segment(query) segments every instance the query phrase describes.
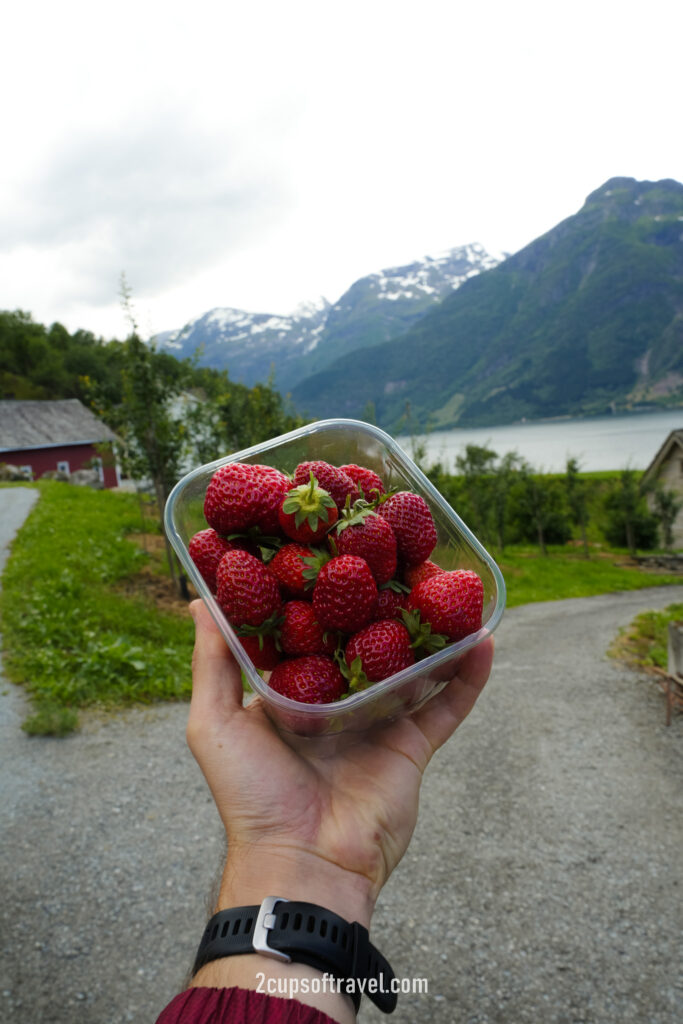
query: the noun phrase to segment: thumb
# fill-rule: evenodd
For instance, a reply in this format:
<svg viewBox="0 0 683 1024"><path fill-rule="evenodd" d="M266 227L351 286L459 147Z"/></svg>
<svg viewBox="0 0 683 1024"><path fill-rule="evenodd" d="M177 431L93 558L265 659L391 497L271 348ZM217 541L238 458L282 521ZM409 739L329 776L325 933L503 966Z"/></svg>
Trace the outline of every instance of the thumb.
<svg viewBox="0 0 683 1024"><path fill-rule="evenodd" d="M228 718L242 707L243 690L240 669L225 640L209 611L202 601L196 600L190 604L190 611L195 624L195 643L192 660L193 685L188 729L205 726L214 721Z"/></svg>

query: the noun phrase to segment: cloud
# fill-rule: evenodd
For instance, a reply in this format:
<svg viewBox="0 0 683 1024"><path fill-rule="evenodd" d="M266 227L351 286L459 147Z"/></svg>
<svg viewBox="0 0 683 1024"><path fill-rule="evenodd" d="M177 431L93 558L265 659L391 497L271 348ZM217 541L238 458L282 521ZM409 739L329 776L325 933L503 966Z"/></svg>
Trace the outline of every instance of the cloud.
<svg viewBox="0 0 683 1024"><path fill-rule="evenodd" d="M80 298L96 301L109 299L112 276L124 271L136 288L150 292L172 285L235 252L248 237L252 242L276 223L289 206L287 182L263 157L265 141L274 131L270 116L252 124L247 138L242 131L238 141L231 130L208 132L185 115L157 110L134 122L78 134L45 160L41 167L18 184L1 220L0 255L32 250L53 251L69 261Z"/></svg>

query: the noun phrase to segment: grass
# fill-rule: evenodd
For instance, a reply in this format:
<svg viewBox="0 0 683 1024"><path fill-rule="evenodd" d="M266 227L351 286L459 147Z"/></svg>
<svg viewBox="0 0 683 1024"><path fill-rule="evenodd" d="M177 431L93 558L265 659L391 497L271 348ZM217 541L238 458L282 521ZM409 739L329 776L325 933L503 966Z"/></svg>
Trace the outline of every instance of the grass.
<svg viewBox="0 0 683 1024"><path fill-rule="evenodd" d="M579 549L552 546L547 557L542 557L536 547L511 547L497 559L506 581L508 607L537 602L587 596L657 586L683 583L682 576L656 574L617 563L618 553L594 556L587 560Z"/></svg>
<svg viewBox="0 0 683 1024"><path fill-rule="evenodd" d="M5 671L12 681L24 685L33 700L33 713L22 727L30 734L64 735L77 727L79 709L97 706L106 708L159 701L186 699L191 691L190 669L193 631L189 616L161 610L140 585L141 569L159 569L152 556L142 551L127 535L158 529L155 523L142 522L138 496L73 487L54 482L37 483L41 496L14 542L4 573L0 595L0 630L3 634ZM670 584L683 583L681 576L655 574L618 563L622 553L594 550L591 559L585 559L580 548L552 547L544 558L535 547L509 547L499 559L508 590L508 606ZM647 657L666 657L666 641L660 642Z"/></svg>
<svg viewBox="0 0 683 1024"><path fill-rule="evenodd" d="M683 621L683 603L675 603L660 611L646 611L636 616L629 626L622 630L610 649L609 654L634 666L667 668L668 656L668 623L674 621Z"/></svg>
<svg viewBox="0 0 683 1024"><path fill-rule="evenodd" d="M0 616L6 673L13 682L23 684L33 699L34 713L23 726L28 733L60 735L77 727L78 709L95 706L107 707L187 698L191 690L190 667L193 633L190 617L159 610L148 598L120 593L123 583L135 576L149 558L125 535L141 529L141 512L137 496L47 482L38 484L41 496L13 544L3 576L0 597Z"/></svg>

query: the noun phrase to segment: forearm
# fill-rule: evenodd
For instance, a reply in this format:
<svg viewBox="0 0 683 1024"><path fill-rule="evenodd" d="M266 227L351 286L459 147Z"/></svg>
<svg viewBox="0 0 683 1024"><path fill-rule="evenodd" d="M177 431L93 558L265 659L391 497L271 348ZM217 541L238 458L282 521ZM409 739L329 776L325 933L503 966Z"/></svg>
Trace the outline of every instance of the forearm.
<svg viewBox="0 0 683 1024"><path fill-rule="evenodd" d="M349 922L357 921L369 929L374 903L372 888L367 879L343 870L313 854L298 851L252 849L232 849L226 861L215 911L248 905L259 905L267 895L316 904L333 912ZM192 985L220 988L234 986L261 991L269 995L290 996L325 1013L341 1024L352 1024L356 1018L351 998L338 989L330 975L299 963L283 963L258 954L247 954L227 957L213 961L202 968L193 979Z"/></svg>

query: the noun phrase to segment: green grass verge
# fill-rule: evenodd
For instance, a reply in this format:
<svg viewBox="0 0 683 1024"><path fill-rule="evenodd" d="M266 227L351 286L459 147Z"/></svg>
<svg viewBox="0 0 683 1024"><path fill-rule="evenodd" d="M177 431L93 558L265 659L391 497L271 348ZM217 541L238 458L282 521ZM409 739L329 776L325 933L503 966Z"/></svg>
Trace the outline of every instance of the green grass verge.
<svg viewBox="0 0 683 1024"><path fill-rule="evenodd" d="M122 582L134 576L149 557L125 536L142 528L138 496L89 490L52 482L37 484L41 497L15 540L4 574L0 594L0 630L3 635L5 669L10 680L25 685L34 702L34 714L23 724L28 733L62 735L77 727L79 709L94 706L110 707L187 698L191 691L190 666L194 631L189 617L162 612L142 595L135 597L122 593ZM507 585L509 606L683 582L680 576L654 574L614 563L617 556L584 558L579 548L553 547L545 558L530 546L509 548L499 560Z"/></svg>
<svg viewBox="0 0 683 1024"><path fill-rule="evenodd" d="M610 655L633 665L648 667L655 666L666 670L668 661L668 623L674 621L683 621L683 603L675 603L660 611L648 610L636 616L629 626L622 630L609 651Z"/></svg>
<svg viewBox="0 0 683 1024"><path fill-rule="evenodd" d="M41 496L13 544L3 576L0 597L0 626L3 636L5 672L12 681L24 685L33 699L35 714L23 726L30 733L64 734L76 726L78 709L95 705L107 707L187 698L191 690L190 667L193 630L190 618L160 611L147 599L117 593L116 584L136 574L147 557L125 534L141 529L140 505L137 496L52 483L38 483Z"/></svg>
<svg viewBox="0 0 683 1024"><path fill-rule="evenodd" d="M589 596L605 593L683 583L683 576L656 574L638 569L619 565L610 557L598 557L584 558L579 550L552 546L547 557L541 556L536 548L516 547L505 550L498 561L506 582L508 607L537 602Z"/></svg>

